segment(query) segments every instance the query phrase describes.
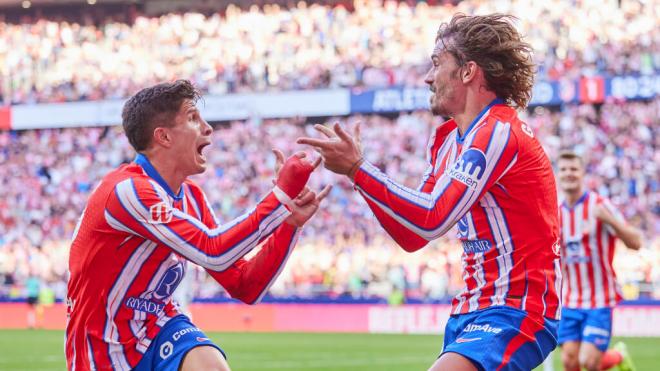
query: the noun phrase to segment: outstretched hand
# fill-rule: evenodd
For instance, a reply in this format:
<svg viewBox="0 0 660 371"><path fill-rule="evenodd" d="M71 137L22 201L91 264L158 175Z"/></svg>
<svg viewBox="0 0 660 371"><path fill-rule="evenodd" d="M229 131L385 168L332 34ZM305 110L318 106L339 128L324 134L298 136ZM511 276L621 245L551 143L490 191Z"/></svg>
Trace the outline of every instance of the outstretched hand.
<svg viewBox="0 0 660 371"><path fill-rule="evenodd" d="M338 174L347 175L351 177L363 159L360 138L360 125L358 121L354 130L354 137L349 134L337 123L334 124L332 129L322 125L316 125L313 127L327 138L325 139L320 139L305 137L298 139L296 143L310 145L314 147L316 151L320 153L325 168Z"/></svg>
<svg viewBox="0 0 660 371"><path fill-rule="evenodd" d="M299 194L292 201L288 206L292 214L284 221L296 227L302 227L317 211L322 201L329 193L332 187L331 185L327 185L317 194L305 186ZM285 162L284 154L278 149L271 149L276 158L275 168L276 178L272 182L276 185L276 181ZM318 157L311 165L314 170L320 163L322 158ZM296 156L300 159L306 158L305 152L297 152L292 156Z"/></svg>
<svg viewBox="0 0 660 371"><path fill-rule="evenodd" d="M273 149L276 159L276 176L273 183L286 194L289 198L294 199L299 195L305 186L311 174L320 163L322 159L318 158L312 163L306 160L306 154L301 151L297 152L285 160L282 152L277 149Z"/></svg>

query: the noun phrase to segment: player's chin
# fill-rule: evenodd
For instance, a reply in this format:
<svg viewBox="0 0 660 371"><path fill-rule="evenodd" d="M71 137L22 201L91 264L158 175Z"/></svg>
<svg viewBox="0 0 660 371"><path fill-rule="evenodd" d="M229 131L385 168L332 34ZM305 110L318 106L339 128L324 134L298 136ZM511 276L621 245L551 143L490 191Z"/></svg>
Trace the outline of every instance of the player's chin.
<svg viewBox="0 0 660 371"><path fill-rule="evenodd" d="M205 163L201 163L203 164L198 163L196 167L196 174L199 174L205 172L207 169L207 164Z"/></svg>
<svg viewBox="0 0 660 371"><path fill-rule="evenodd" d="M445 111L441 108L437 102L431 102L430 109L432 114L436 116L446 116Z"/></svg>
<svg viewBox="0 0 660 371"><path fill-rule="evenodd" d="M196 158L195 165L195 174L199 174L205 172L207 169L207 163L205 158L199 156Z"/></svg>

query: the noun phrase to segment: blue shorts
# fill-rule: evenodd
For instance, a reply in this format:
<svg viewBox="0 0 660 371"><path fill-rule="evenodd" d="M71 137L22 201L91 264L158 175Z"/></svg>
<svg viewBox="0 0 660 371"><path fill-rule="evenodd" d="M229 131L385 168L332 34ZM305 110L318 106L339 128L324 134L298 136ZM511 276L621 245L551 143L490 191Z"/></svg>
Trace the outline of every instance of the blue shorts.
<svg viewBox="0 0 660 371"><path fill-rule="evenodd" d="M525 312L511 307L499 306L470 313L450 316L445 330L444 343L442 354L450 352L457 353L471 360L478 370L531 370L543 362L548 355L557 345L556 333L558 321L543 318L538 320L534 319Z"/></svg>
<svg viewBox="0 0 660 371"><path fill-rule="evenodd" d="M178 371L181 364L185 356L189 351L198 346L211 346L219 350L226 359L224 351L212 342L201 330L194 326L188 317L184 315L178 315L167 322L154 339L138 364L132 371L145 371L149 370L168 371Z"/></svg>
<svg viewBox="0 0 660 371"><path fill-rule="evenodd" d="M582 309L562 308L562 317L559 327L559 343L562 344L569 341L586 342L594 344L599 350L603 352L607 350L611 339L612 317L612 308L586 309Z"/></svg>

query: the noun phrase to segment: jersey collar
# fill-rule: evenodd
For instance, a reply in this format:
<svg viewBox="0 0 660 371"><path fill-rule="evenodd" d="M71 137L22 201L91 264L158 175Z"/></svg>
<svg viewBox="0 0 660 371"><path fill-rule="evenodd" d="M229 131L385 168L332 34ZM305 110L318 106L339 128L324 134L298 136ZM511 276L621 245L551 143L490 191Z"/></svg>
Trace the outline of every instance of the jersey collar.
<svg viewBox="0 0 660 371"><path fill-rule="evenodd" d="M468 127L464 134L463 133L462 137L457 129L456 136L456 141L461 145L467 136L472 130L477 123L480 122L485 113L492 107L497 104L505 104L504 100L500 98L496 98L488 104L474 119Z"/></svg>
<svg viewBox="0 0 660 371"><path fill-rule="evenodd" d="M158 172L153 166L150 162L147 157L142 154L138 153L135 158L134 162L143 168L147 175L155 180L167 193L171 197L176 201L182 200L183 196L183 187L181 187L178 195L174 194L174 193L169 186Z"/></svg>
<svg viewBox="0 0 660 371"><path fill-rule="evenodd" d="M569 207L565 199L564 198L563 205L564 207L569 210L573 210L576 207L583 202L584 202L588 195L588 191L585 191L583 195L575 202L575 204Z"/></svg>

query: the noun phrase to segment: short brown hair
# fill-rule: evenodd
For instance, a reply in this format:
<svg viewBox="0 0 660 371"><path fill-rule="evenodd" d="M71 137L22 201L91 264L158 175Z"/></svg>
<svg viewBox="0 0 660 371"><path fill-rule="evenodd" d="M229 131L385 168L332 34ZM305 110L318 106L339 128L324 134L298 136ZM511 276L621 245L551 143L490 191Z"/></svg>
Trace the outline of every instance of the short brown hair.
<svg viewBox="0 0 660 371"><path fill-rule="evenodd" d="M584 163L583 158L576 153L572 151L563 151L559 154L558 158L558 162L560 160L578 160L582 166Z"/></svg>
<svg viewBox="0 0 660 371"><path fill-rule="evenodd" d="M446 50L454 56L460 67L469 61L473 61L480 66L484 73L488 89L504 100L510 105L519 108L525 108L531 98L535 69L531 56L532 47L524 41L511 22L518 18L512 16L498 13L484 16L470 16L459 13L453 16L449 23L442 23L436 35L436 43L441 40Z"/></svg>
<svg viewBox="0 0 660 371"><path fill-rule="evenodd" d="M201 98L201 94L189 80L179 80L172 82L159 84L141 90L129 99L125 104L122 111L122 125L130 143L137 152L142 151L148 148L155 128L168 125L181 106L185 99L189 99L195 102Z"/></svg>

